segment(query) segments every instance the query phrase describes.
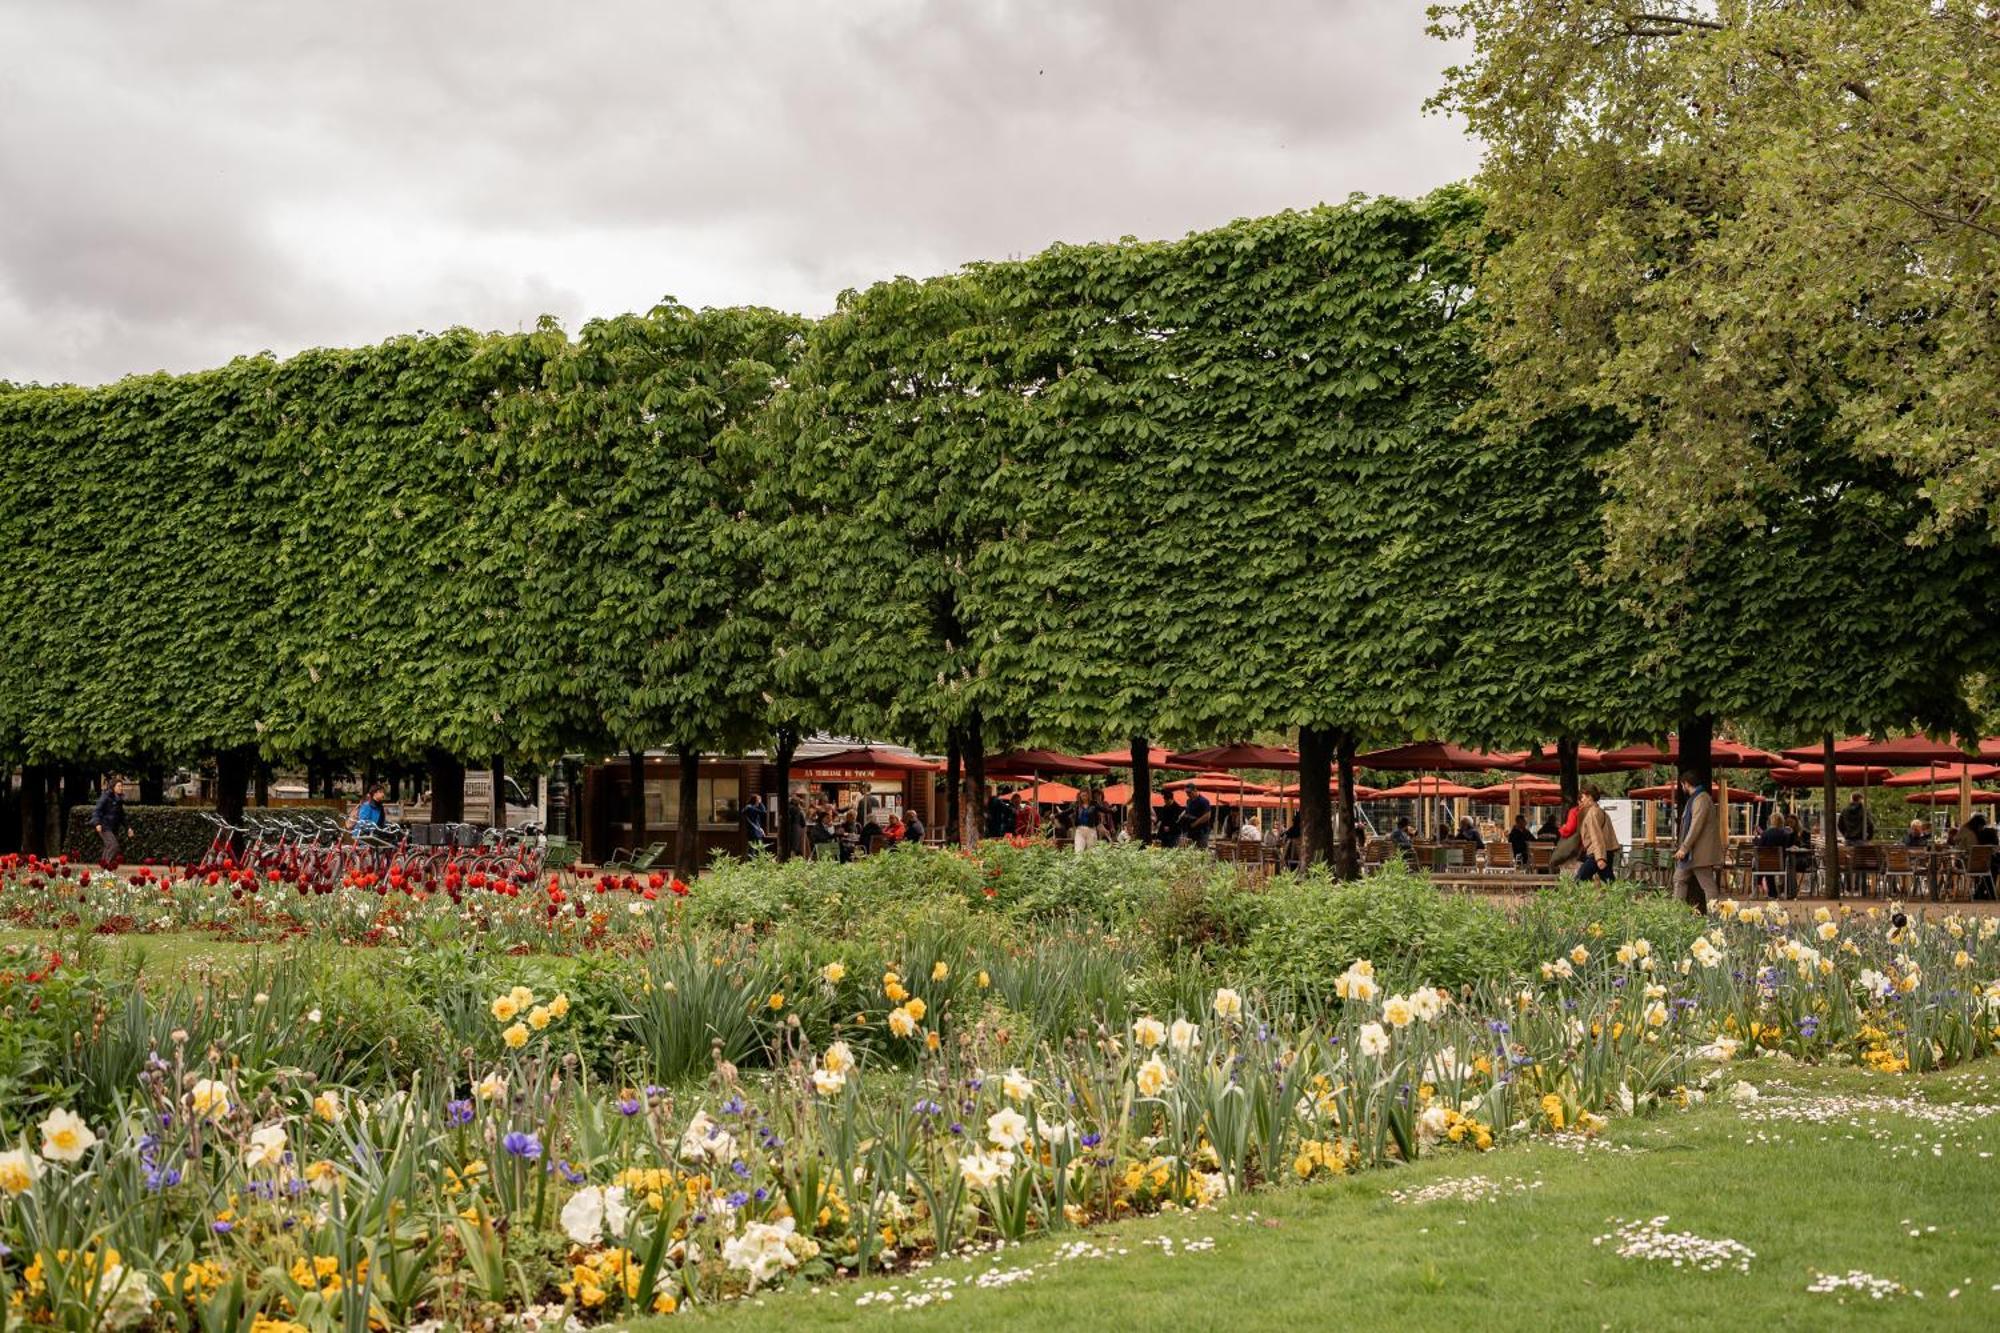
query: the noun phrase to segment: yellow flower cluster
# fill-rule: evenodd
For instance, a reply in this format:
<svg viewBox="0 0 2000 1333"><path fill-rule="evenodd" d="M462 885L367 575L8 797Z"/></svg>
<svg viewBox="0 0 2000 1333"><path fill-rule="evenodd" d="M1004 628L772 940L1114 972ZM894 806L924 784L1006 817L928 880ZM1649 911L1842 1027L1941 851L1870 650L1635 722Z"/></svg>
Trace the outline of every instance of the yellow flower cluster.
<svg viewBox="0 0 2000 1333"><path fill-rule="evenodd" d="M327 1298L334 1297L342 1290L344 1283L338 1259L333 1256L320 1255L295 1259L288 1273L296 1284L307 1291L315 1291ZM362 1258L356 1265L354 1281L365 1285L367 1279L368 1259Z"/></svg>
<svg viewBox="0 0 2000 1333"><path fill-rule="evenodd" d="M1354 1146L1338 1140L1328 1141L1304 1138L1294 1162L1294 1171L1300 1180L1344 1174L1349 1169L1351 1158L1359 1154Z"/></svg>
<svg viewBox="0 0 2000 1333"><path fill-rule="evenodd" d="M178 1295L189 1302L199 1302L220 1288L227 1279L227 1272L223 1265L217 1262L190 1260L183 1269L168 1269L161 1274L162 1283L169 1295Z"/></svg>
<svg viewBox="0 0 2000 1333"><path fill-rule="evenodd" d="M1493 1145L1493 1134L1490 1126L1454 1109L1446 1108L1444 1114L1446 1127L1444 1133L1445 1140L1457 1144L1468 1144L1479 1151L1490 1150Z"/></svg>
<svg viewBox="0 0 2000 1333"><path fill-rule="evenodd" d="M640 1284L643 1278L643 1261L626 1249L612 1248L578 1257L570 1266L571 1281L558 1286L562 1295L584 1309L593 1310L603 1307L613 1294L621 1295L626 1302L638 1302ZM655 1314L673 1313L678 1303L671 1294L656 1290L648 1307Z"/></svg>
<svg viewBox="0 0 2000 1333"><path fill-rule="evenodd" d="M508 992L494 998L489 1007L495 1021L509 1025L501 1032L502 1039L510 1049L521 1049L530 1040L532 1033L545 1030L554 1022L566 1017L570 1009L570 1002L565 994L559 993L542 1004L528 986L516 985Z"/></svg>

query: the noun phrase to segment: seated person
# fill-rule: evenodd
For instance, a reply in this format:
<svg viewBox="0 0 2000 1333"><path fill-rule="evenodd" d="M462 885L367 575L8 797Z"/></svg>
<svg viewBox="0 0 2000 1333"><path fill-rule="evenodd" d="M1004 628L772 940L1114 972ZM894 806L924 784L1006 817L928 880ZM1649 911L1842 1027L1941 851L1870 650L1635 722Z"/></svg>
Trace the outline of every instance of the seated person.
<svg viewBox="0 0 2000 1333"><path fill-rule="evenodd" d="M1903 846L1911 848L1927 847L1930 842L1930 833L1925 821L1921 819L1912 819L1903 840Z"/></svg>
<svg viewBox="0 0 2000 1333"><path fill-rule="evenodd" d="M1476 848L1483 847L1484 844L1476 822L1468 815L1460 820L1456 833L1457 840L1469 843Z"/></svg>
<svg viewBox="0 0 2000 1333"><path fill-rule="evenodd" d="M1557 816L1551 809L1544 817L1534 836L1536 841L1556 843L1561 837L1561 827Z"/></svg>
<svg viewBox="0 0 2000 1333"><path fill-rule="evenodd" d="M1263 834L1259 823L1254 814L1246 817L1238 829L1236 835L1239 841L1247 843L1261 843L1263 839Z"/></svg>
<svg viewBox="0 0 2000 1333"><path fill-rule="evenodd" d="M1515 867L1525 869L1531 864L1531 845L1534 840L1528 826L1526 816L1522 814L1517 814L1506 836Z"/></svg>
<svg viewBox="0 0 2000 1333"><path fill-rule="evenodd" d="M1408 816L1399 816L1390 835L1391 840L1405 859L1414 860L1414 839L1411 832L1412 822Z"/></svg>

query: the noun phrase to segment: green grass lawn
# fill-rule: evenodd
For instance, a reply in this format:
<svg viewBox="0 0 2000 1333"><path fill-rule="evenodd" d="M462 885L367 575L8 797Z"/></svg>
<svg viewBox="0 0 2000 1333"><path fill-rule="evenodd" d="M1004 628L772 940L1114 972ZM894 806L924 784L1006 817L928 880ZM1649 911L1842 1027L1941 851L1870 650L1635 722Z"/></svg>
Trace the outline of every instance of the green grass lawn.
<svg viewBox="0 0 2000 1333"><path fill-rule="evenodd" d="M1660 1329L1700 1321L1721 1327L2000 1327L2000 1229L1994 1218L2000 1183L2000 1115L1976 1116L1980 1105L2000 1106L2000 1072L1981 1067L1916 1079L1758 1064L1737 1071L1765 1094L1752 1106L1723 1101L1650 1120L1615 1120L1599 1146L1583 1150L1540 1142L1476 1157L1459 1154L1311 1188L1267 1191L1203 1215L1146 1218L1080 1235L1090 1250L1073 1258L1055 1241L939 1264L919 1274L754 1299L702 1316L732 1330L849 1326L882 1318L893 1329L1078 1328ZM1620 1257L1612 1234L1618 1222L1662 1216L1666 1230L1740 1242L1755 1252L1747 1274ZM1394 1192L1482 1176L1500 1190L1491 1202L1397 1202ZM1906 1285L1907 1295L1808 1294L1815 1277L1858 1270ZM1977 1118L1943 1126L1880 1104L1830 1099L1920 1099L1930 1106L1967 1107ZM1004 1289L980 1289L974 1279L1013 1270L1032 1270ZM1773 1118L1787 1106L1829 1117L1823 1124ZM633 1328L667 1330L685 1315Z"/></svg>
<svg viewBox="0 0 2000 1333"><path fill-rule="evenodd" d="M106 961L114 965L142 959L148 972L169 973L207 963L227 963L247 960L262 952L274 952L278 946L266 943L247 943L214 939L195 932L166 932L154 934L132 933L89 937L93 947L102 947ZM0 946L33 944L45 949L57 949L73 955L81 937L75 931L0 929Z"/></svg>

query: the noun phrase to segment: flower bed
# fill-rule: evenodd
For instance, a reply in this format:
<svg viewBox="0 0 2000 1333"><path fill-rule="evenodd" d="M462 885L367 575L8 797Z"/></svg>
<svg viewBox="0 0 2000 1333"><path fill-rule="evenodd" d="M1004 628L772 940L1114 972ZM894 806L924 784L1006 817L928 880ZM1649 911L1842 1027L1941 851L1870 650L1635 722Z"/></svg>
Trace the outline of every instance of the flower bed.
<svg viewBox="0 0 2000 1333"><path fill-rule="evenodd" d="M72 1326L172 1325L503 1327L610 1320L846 1273L898 1268L940 1253L1442 1154L1477 1154L1530 1135L1591 1136L1612 1116L1652 1114L1696 1101L1751 1050L1899 1072L1989 1055L2000 1032L2000 922L1847 910L1799 920L1729 903L1682 947L1610 928L1630 904L1618 895L1560 939L1530 922L1503 951L1549 947L1506 976L1439 988L1351 958L1325 982L1325 1005L1244 982L1198 948L1155 975L1155 951L1093 926L1022 920L967 862L971 894L903 889L920 907L880 919L822 911L800 932L754 919L724 930L703 881L684 897L641 880L585 892L611 946L579 959L524 958L477 947L480 913L534 912L493 918L502 944L539 921L575 920L569 883L550 919L546 891L402 895L407 948L336 956L314 947L161 985L130 987L101 959L19 950L0 973L0 1003L16 1016L2 1121L13 1147L0 1160L0 1267L23 1317ZM151 895L180 911L259 912L267 887L169 880L111 886L41 867L42 886L7 885L0 902L60 905L64 894ZM344 939L397 894L384 886L285 905L290 921ZM879 888L843 877L836 889L872 899ZM914 857L883 876L930 874Z"/></svg>

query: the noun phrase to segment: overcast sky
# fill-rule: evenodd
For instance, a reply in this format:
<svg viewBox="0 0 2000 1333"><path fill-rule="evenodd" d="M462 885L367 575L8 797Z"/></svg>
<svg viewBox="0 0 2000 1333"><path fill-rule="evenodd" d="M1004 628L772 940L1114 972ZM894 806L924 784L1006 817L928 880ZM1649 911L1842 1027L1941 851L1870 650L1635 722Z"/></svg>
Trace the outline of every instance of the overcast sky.
<svg viewBox="0 0 2000 1333"><path fill-rule="evenodd" d="M552 312L573 329L587 316L648 307L665 294L696 305L758 303L821 314L844 287L1037 250L1052 242L1161 236L1359 193L1415 193L1471 173L1477 153L1455 124L1420 111L1451 51L1425 36L1420 0L663 0L517 4L501 0L0 0L0 379L94 382L133 372L215 365L239 353L360 342L459 324L511 331Z"/></svg>

